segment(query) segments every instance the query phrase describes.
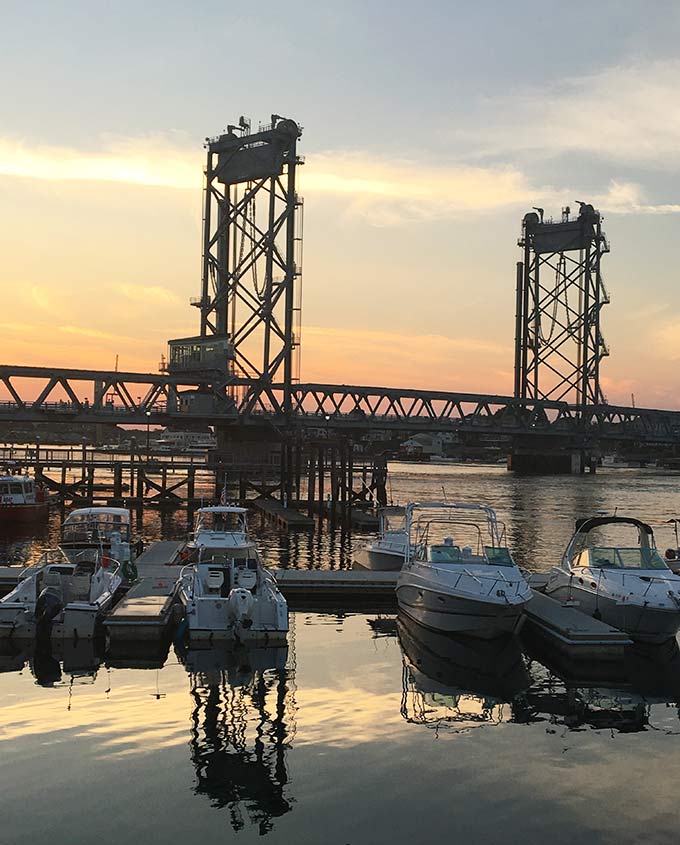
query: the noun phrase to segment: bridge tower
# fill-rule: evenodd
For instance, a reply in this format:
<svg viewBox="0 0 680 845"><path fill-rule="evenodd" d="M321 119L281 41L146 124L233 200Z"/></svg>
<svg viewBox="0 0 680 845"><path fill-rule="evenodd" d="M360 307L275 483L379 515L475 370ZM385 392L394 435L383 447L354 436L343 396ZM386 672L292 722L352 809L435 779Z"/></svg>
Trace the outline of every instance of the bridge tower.
<svg viewBox="0 0 680 845"><path fill-rule="evenodd" d="M523 250L523 260L517 263L515 362L514 394L516 398L563 401L580 407L604 403L604 398L600 383L600 361L609 354L600 327L601 308L609 302L600 267L602 256L610 250L602 229L600 214L590 204L580 203L580 213L573 219L567 206L563 211L560 221L544 220L542 208L525 214L518 244Z"/></svg>
<svg viewBox="0 0 680 845"><path fill-rule="evenodd" d="M272 114L271 123L251 133L250 122L241 116L238 125L228 125L226 133L206 140L207 158L205 176L201 296L190 301L200 310L200 337L204 340L226 340L229 347L229 388L241 411L255 411L270 406L289 414L291 407L291 386L298 377L299 328L301 309L302 202L296 191L296 169L302 162L296 151L302 128L294 121Z"/></svg>

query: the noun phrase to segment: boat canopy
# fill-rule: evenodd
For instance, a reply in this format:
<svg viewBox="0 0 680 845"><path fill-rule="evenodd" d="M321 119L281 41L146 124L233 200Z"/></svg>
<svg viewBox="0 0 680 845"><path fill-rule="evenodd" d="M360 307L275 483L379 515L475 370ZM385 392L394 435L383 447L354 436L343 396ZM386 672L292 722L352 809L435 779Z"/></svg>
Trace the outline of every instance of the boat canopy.
<svg viewBox="0 0 680 845"><path fill-rule="evenodd" d="M487 546L494 548L506 546L504 526L499 527L495 511L490 506L472 503L426 502L412 502L406 506L406 525L410 544L426 545L436 542L435 535L447 533L447 528L455 525L475 529L475 539L478 547ZM482 534L479 522L486 524L487 543L482 541ZM443 536L438 540L455 545L459 545L449 536Z"/></svg>
<svg viewBox="0 0 680 845"><path fill-rule="evenodd" d="M197 514L206 513L220 513L225 514L229 513L236 514L247 514L249 509L235 506L224 506L220 505L218 506L211 506L199 508L196 512Z"/></svg>
<svg viewBox="0 0 680 845"><path fill-rule="evenodd" d="M100 507L92 507L73 510L66 518L61 528L61 544L72 546L82 546L98 545L102 543L109 543L114 532L118 533L123 541L129 541L131 524L130 512L124 508Z"/></svg>
<svg viewBox="0 0 680 845"><path fill-rule="evenodd" d="M643 533L649 536L653 536L653 530L649 525L634 517L606 516L601 516L597 517L576 519L576 532L580 534L586 534L598 527L613 524L623 524L632 525L636 527Z"/></svg>
<svg viewBox="0 0 680 845"><path fill-rule="evenodd" d="M65 524L73 522L94 521L107 521L130 522L130 513L128 509L111 507L91 507L78 509L71 511L65 520Z"/></svg>

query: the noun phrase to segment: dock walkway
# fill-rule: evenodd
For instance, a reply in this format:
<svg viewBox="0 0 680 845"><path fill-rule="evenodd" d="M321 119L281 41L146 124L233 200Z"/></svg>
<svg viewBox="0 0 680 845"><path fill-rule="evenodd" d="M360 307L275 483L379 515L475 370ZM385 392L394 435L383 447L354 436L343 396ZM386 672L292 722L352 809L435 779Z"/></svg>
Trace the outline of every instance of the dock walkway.
<svg viewBox="0 0 680 845"><path fill-rule="evenodd" d="M172 607L175 601L179 584L179 576L182 566L174 563L177 551L181 543L174 541L158 541L152 545L137 559L136 563L140 580L130 589L124 599L116 605L104 621L105 626L112 640L132 640L159 639L164 635L172 619Z"/></svg>
<svg viewBox="0 0 680 845"><path fill-rule="evenodd" d="M625 632L587 615L572 607L564 606L559 602L533 589L533 597L526 609L526 628L530 631L546 638L559 650L567 653L572 657L581 658L614 659L623 657L624 649L628 646L632 645L632 641Z"/></svg>
<svg viewBox="0 0 680 845"><path fill-rule="evenodd" d="M342 570L312 570L281 569L273 571L280 590L286 599L291 610L312 610L317 608L350 609L396 609L396 599L395 588L398 575L397 571L373 571L364 569Z"/></svg>

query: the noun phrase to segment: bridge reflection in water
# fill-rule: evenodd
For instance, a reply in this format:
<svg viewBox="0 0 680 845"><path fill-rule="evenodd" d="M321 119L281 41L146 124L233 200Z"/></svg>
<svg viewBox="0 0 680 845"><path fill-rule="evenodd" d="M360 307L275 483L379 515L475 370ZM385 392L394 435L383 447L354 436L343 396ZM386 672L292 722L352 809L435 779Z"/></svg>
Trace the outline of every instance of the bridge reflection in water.
<svg viewBox="0 0 680 845"><path fill-rule="evenodd" d="M518 642L512 638L483 641L435 633L399 616L397 628L403 657L401 714L406 721L426 726L436 731L464 732L479 727L508 723L525 724L544 722L549 732L591 729L627 733L651 729L680 733L678 718L680 698L680 654L676 641L652 648L636 646L628 650L624 660L613 663L569 663L558 655L536 647L531 641Z"/></svg>
<svg viewBox="0 0 680 845"><path fill-rule="evenodd" d="M288 648L219 648L189 649L179 656L189 675L192 702L190 752L196 775L195 793L207 796L214 807L228 809L231 827L238 832L249 823L258 827L260 836L272 830L275 819L291 811L293 800L287 795L288 776L285 757L288 745L294 733L294 671L287 663Z"/></svg>

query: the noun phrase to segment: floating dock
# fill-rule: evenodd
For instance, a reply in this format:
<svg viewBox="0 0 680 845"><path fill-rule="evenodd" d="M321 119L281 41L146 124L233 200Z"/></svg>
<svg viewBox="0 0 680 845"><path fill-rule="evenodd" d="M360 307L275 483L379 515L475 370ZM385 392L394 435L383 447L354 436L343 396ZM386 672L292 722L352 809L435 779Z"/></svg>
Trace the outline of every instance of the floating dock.
<svg viewBox="0 0 680 845"><path fill-rule="evenodd" d="M280 590L288 602L290 610L301 610L330 609L337 610L354 609L359 610L390 609L395 610L397 605L395 590L398 572L394 571L375 571L363 569L343 570L318 570L280 569L273 571Z"/></svg>
<svg viewBox="0 0 680 845"><path fill-rule="evenodd" d="M275 499L265 498L258 498L253 500L248 500L247 504L251 506L264 515L268 521L275 523L279 527L285 529L313 529L315 526L315 520L311 517L307 516L292 508L284 507L282 503Z"/></svg>
<svg viewBox="0 0 680 845"><path fill-rule="evenodd" d="M160 541L155 543L136 560L139 580L105 618L104 624L112 642L123 640L160 640L167 634L174 617L173 606L176 600L182 566L176 563L178 549L182 544L175 541Z"/></svg>
<svg viewBox="0 0 680 845"><path fill-rule="evenodd" d="M526 623L523 632L537 635L550 642L558 650L568 654L571 658L604 660L623 658L626 647L632 646L633 642L627 634L619 629L612 627L583 613L572 607L566 607L557 601L533 589L533 597L526 609Z"/></svg>

